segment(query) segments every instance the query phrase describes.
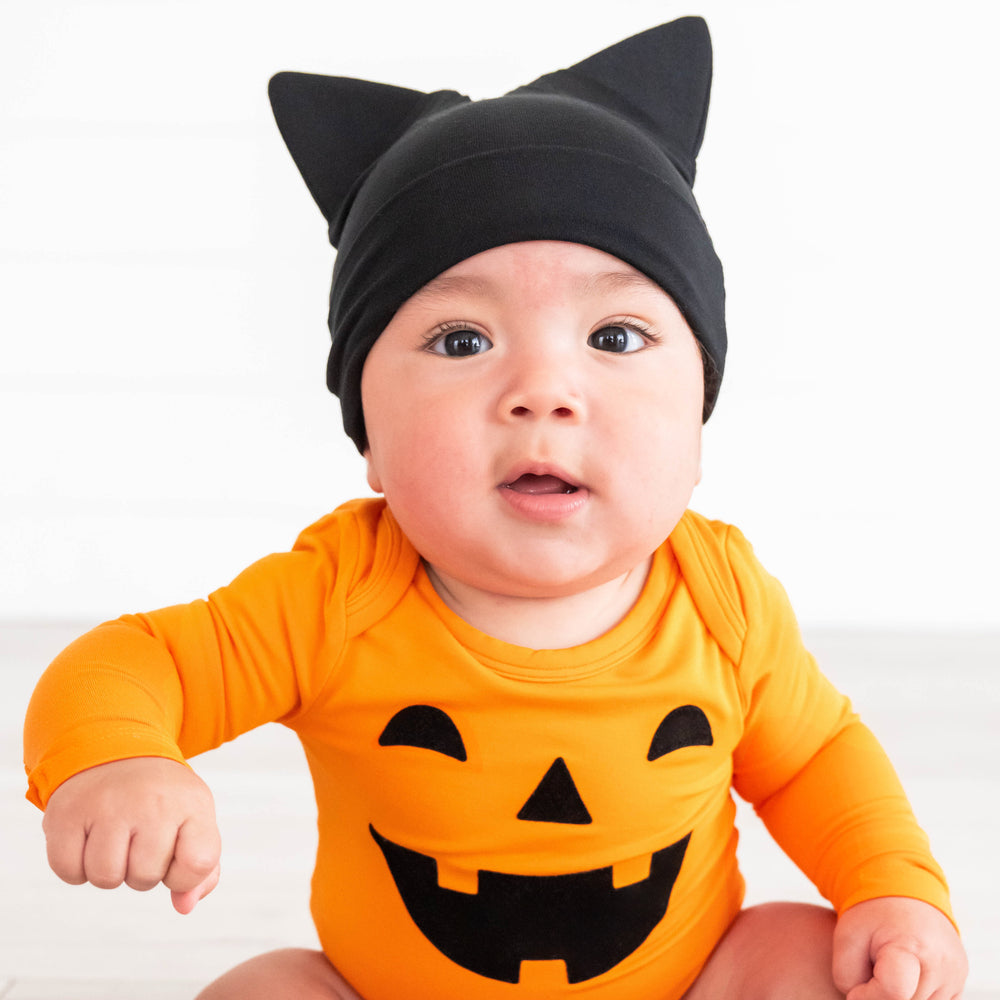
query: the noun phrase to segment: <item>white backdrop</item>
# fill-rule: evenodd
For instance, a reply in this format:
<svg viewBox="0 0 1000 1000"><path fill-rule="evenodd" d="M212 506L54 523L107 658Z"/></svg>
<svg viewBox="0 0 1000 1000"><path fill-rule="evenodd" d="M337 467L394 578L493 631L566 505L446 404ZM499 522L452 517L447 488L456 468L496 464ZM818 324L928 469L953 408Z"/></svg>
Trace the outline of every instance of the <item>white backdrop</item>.
<svg viewBox="0 0 1000 1000"><path fill-rule="evenodd" d="M541 0L388 2L186 0L0 0L0 618L99 618L201 596L261 554L290 546L300 528L342 500L365 492L361 461L340 430L338 405L324 388L326 298L333 256L323 224L271 121L265 82L279 68L359 76L421 89L454 88L479 98L503 92L661 21L692 12L707 16L716 50L715 90L695 190L727 270L731 354L720 404L706 431L705 476L694 506L740 525L789 590L805 624L984 628L998 625L997 345L998 195L996 40L1000 15L993 0L800 2L705 0L696 6L665 0L582 5Z"/></svg>

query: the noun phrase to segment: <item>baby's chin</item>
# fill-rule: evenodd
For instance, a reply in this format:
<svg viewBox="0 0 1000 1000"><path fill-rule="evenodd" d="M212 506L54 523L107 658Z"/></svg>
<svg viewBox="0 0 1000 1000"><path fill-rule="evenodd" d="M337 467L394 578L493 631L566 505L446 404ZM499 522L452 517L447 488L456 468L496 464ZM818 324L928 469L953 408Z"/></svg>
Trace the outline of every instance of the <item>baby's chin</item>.
<svg viewBox="0 0 1000 1000"><path fill-rule="evenodd" d="M587 577L575 576L569 579L506 575L495 582L488 577L465 574L456 577L425 562L428 576L438 595L450 609L479 630L516 645L538 648L565 648L586 643L610 630L627 616L642 592L652 561L651 555L619 572L606 568Z"/></svg>
<svg viewBox="0 0 1000 1000"><path fill-rule="evenodd" d="M432 580L456 592L473 592L487 599L530 602L555 600L582 596L610 585L639 571L644 577L648 567L648 556L633 562L611 565L584 572L558 572L554 567L528 566L523 568L472 572L466 566L451 567L423 560Z"/></svg>

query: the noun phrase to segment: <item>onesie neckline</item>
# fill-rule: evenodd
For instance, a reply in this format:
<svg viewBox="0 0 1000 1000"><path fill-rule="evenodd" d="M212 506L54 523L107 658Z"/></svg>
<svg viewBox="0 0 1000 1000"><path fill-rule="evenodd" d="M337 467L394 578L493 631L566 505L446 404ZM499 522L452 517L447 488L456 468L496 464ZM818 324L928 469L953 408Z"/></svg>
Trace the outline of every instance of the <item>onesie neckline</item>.
<svg viewBox="0 0 1000 1000"><path fill-rule="evenodd" d="M573 647L538 650L506 642L481 631L468 623L447 606L435 589L421 560L414 578L415 589L447 629L483 666L506 678L544 683L570 681L599 674L634 656L637 649L644 645L655 630L680 575L670 546L665 542L653 553L648 574L637 601L623 619L605 633L589 641Z"/></svg>

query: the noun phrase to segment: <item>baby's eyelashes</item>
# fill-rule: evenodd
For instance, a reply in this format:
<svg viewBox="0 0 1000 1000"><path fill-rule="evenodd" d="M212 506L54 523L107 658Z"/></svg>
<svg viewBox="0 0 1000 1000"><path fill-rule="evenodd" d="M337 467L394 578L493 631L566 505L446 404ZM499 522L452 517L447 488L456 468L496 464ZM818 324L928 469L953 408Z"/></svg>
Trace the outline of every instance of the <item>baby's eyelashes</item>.
<svg viewBox="0 0 1000 1000"><path fill-rule="evenodd" d="M605 321L587 335L581 337L580 343L590 348L604 353L629 354L638 352L658 342L660 337L644 324L636 320L619 320ZM451 358L464 358L483 354L495 347L493 340L482 331L466 321L453 321L438 327L424 339L423 349L431 353Z"/></svg>
<svg viewBox="0 0 1000 1000"><path fill-rule="evenodd" d="M625 324L612 324L601 328L590 334L587 340L588 345L597 350L612 353L632 353L644 349L652 341L647 332Z"/></svg>
<svg viewBox="0 0 1000 1000"><path fill-rule="evenodd" d="M433 353L449 357L458 358L473 356L484 353L493 347L492 341L483 333L462 324L457 324L438 330L426 340L425 349Z"/></svg>

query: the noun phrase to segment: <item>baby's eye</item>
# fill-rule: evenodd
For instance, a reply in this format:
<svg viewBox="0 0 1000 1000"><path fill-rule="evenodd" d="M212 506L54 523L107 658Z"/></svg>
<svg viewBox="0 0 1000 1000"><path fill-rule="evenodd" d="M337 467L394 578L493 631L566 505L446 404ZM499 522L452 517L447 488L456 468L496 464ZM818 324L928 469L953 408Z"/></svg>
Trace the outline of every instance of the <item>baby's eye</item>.
<svg viewBox="0 0 1000 1000"><path fill-rule="evenodd" d="M648 341L636 330L625 325L615 324L599 329L590 334L587 342L589 346L598 350L614 353L630 353L640 350L648 345Z"/></svg>
<svg viewBox="0 0 1000 1000"><path fill-rule="evenodd" d="M445 332L435 336L428 346L428 350L445 356L458 358L471 356L484 353L492 348L493 344L483 333L467 328L462 328Z"/></svg>

